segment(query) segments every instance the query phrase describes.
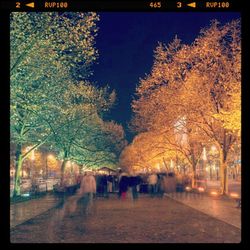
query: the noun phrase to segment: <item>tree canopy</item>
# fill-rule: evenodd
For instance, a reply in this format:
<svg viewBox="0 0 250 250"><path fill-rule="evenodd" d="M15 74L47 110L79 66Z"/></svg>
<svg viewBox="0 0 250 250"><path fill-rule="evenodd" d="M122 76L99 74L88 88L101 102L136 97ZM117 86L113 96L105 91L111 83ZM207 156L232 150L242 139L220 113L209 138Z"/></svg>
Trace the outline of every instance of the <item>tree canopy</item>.
<svg viewBox="0 0 250 250"><path fill-rule="evenodd" d="M11 101L10 108L11 142L16 144L16 163L15 194L19 194L19 179L23 161L27 157L36 149L43 145L53 149L62 161L61 169L63 182L63 174L67 161L74 159L77 163L93 166L98 164L117 161L121 149L125 142L123 128L114 122L103 120L104 114L109 111L116 99L115 91L110 90L108 86L102 88L98 88L88 80L92 72L91 66L95 63L98 57L98 52L95 46L95 37L97 33L97 23L100 17L94 12L17 12L10 15L10 36L11 58L10 63ZM28 152L22 149L30 144ZM115 144L108 147L108 143Z"/></svg>
<svg viewBox="0 0 250 250"><path fill-rule="evenodd" d="M222 193L226 192L226 168L227 157L234 143L238 142L240 129L240 119L241 67L240 60L241 56L240 31L240 24L239 20L234 20L222 26L218 21L213 20L210 26L200 30L200 34L191 45L183 44L179 38L175 37L172 42L167 45L163 43L159 43L154 53L154 62L151 72L146 77L141 79L136 91L136 97L132 103L132 108L134 112L133 118L131 122L131 128L138 133L146 132L161 135L163 141L170 150L174 149L182 154L188 161L193 162L193 167L197 164L203 147L207 144L214 143L218 148L220 152L221 162L221 167Z"/></svg>

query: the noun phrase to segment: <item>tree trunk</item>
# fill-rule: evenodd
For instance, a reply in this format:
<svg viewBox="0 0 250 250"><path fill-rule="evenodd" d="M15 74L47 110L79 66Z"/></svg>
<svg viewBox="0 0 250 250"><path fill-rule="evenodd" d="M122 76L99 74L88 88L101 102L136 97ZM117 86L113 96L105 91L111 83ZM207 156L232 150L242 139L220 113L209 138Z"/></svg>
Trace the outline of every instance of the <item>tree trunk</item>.
<svg viewBox="0 0 250 250"><path fill-rule="evenodd" d="M64 182L64 174L65 168L67 161L68 153L65 149L64 154L63 161L61 167L61 176L60 185L63 186Z"/></svg>
<svg viewBox="0 0 250 250"><path fill-rule="evenodd" d="M164 156L163 159L163 163L165 167L167 172L169 172L169 169L166 162L165 161Z"/></svg>
<svg viewBox="0 0 250 250"><path fill-rule="evenodd" d="M225 163L224 176L224 193L227 194L228 194L228 169L226 164Z"/></svg>
<svg viewBox="0 0 250 250"><path fill-rule="evenodd" d="M191 166L192 172L191 186L193 189L196 185L195 178L195 171L196 173L195 169L196 171L196 165L193 165Z"/></svg>
<svg viewBox="0 0 250 250"><path fill-rule="evenodd" d="M63 186L64 180L64 172L66 164L66 162L67 162L64 158L61 166L61 173L60 186Z"/></svg>
<svg viewBox="0 0 250 250"><path fill-rule="evenodd" d="M13 197L19 196L20 194L20 176L22 167L23 159L21 151L21 145L19 145L17 146L16 155L15 172L14 189L13 193Z"/></svg>
<svg viewBox="0 0 250 250"><path fill-rule="evenodd" d="M221 190L221 194L225 195L228 194L228 176L227 165L224 161L223 156L223 154L221 158L220 156L220 176Z"/></svg>

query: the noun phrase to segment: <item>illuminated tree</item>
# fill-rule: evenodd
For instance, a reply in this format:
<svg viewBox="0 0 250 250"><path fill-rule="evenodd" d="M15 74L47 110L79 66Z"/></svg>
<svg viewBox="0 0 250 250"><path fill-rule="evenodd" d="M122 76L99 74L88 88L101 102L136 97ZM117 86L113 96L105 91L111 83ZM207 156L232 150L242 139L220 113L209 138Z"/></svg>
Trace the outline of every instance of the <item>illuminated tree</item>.
<svg viewBox="0 0 250 250"><path fill-rule="evenodd" d="M16 161L15 184L14 195L20 194L20 173L23 161L33 150L44 144L53 133L51 129L51 119L58 119L53 112L56 105L54 101L60 99L68 89L66 84L72 81L86 78L91 73L89 68L96 58L97 54L94 44L94 37L96 33L96 23L98 16L94 13L61 13L53 12L34 13L19 12L17 13L12 13L10 19L10 46L11 50L10 59L10 89L11 95L10 112L11 134L11 141L16 144ZM29 151L24 154L22 149L24 144L30 144L34 145Z"/></svg>
<svg viewBox="0 0 250 250"><path fill-rule="evenodd" d="M63 97L64 105L57 105L60 119L55 121L54 127L60 127L60 124L66 124L58 130L53 131L53 135L50 140L62 161L61 170L61 185L64 181L64 171L67 161L72 160L80 164L95 166L113 161L118 157L120 148L119 144L124 140L124 135L123 128L113 122L104 122L101 117L106 113L115 101L115 93L113 92L109 93L107 88L98 89L85 82L81 82L76 85L72 85L70 90L64 98Z"/></svg>
<svg viewBox="0 0 250 250"><path fill-rule="evenodd" d="M241 79L240 60L241 55L240 36L240 22L236 20L221 27L217 21L213 21L208 28L201 30L200 36L190 45L183 45L177 37L168 46L161 44L156 48L154 64L150 74L140 81L136 91L137 97L132 104L134 115L131 126L136 132L151 131L158 131L165 132L166 141L174 146L177 151L181 149L177 139L173 136L176 132L175 126L181 119L185 118L184 134L187 134L187 147L182 147L189 155L188 159L192 159L194 155L190 154L193 149L197 152L194 162L197 162L203 144L214 142L217 146L220 153L221 187L222 194L227 193L227 157L233 144L236 142L240 128L240 122L238 119L240 116L240 83ZM232 114L236 114L232 118L232 122L225 118L225 114ZM231 101L236 100L234 105Z"/></svg>
<svg viewBox="0 0 250 250"><path fill-rule="evenodd" d="M207 30L203 30L201 35L196 41L193 47L193 53L192 57L198 61L193 67L190 78L198 82L200 86L197 95L201 100L198 105L195 105L196 114L199 121L193 121L204 133L211 140L216 143L220 153L220 164L221 192L224 194L228 193L228 187L227 160L233 145L238 141L238 132L240 129L240 120L236 124L233 129L228 129L224 122L214 117L225 112L232 112L232 105L230 105L232 98L232 92L237 91L235 92L238 96L238 104L239 103L241 88L241 66L240 61L241 55L240 32L240 24L238 20L219 27L219 24L215 20ZM240 118L240 105L238 105L236 118L235 120Z"/></svg>
<svg viewBox="0 0 250 250"><path fill-rule="evenodd" d="M154 171L171 171L169 164L172 159L177 160L180 165L184 168L187 163L182 155L171 147L171 145L166 143L166 141L161 133L151 132L145 132L139 134L134 138L133 142L124 149L121 154L119 164L121 168L129 172L134 171L141 172L145 171L149 172Z"/></svg>
<svg viewBox="0 0 250 250"><path fill-rule="evenodd" d="M239 137L241 133L241 96L240 86L238 86L238 89L233 90L230 97L228 98L227 103L228 107L230 107L231 108L224 110L223 108L219 114L215 114L214 117L222 121L223 123L223 127L228 130L238 134Z"/></svg>

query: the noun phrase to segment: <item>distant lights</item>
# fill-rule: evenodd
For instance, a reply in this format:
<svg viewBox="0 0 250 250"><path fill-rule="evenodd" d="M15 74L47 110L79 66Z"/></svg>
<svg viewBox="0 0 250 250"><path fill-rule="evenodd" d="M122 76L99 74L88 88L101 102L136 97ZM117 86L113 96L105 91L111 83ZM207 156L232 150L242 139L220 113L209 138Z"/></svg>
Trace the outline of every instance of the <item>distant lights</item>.
<svg viewBox="0 0 250 250"><path fill-rule="evenodd" d="M191 191L191 187L188 186L184 189L187 191Z"/></svg>
<svg viewBox="0 0 250 250"><path fill-rule="evenodd" d="M204 192L206 190L202 187L198 187L198 191L200 192Z"/></svg>
<svg viewBox="0 0 250 250"><path fill-rule="evenodd" d="M29 193L25 193L20 196L24 197L29 197L31 195Z"/></svg>
<svg viewBox="0 0 250 250"><path fill-rule="evenodd" d="M234 198L238 198L239 196L239 194L235 193L230 193L230 196Z"/></svg>
<svg viewBox="0 0 250 250"><path fill-rule="evenodd" d="M52 160L53 158L54 160L54 155L53 154L49 154L47 157L47 158Z"/></svg>
<svg viewBox="0 0 250 250"><path fill-rule="evenodd" d="M211 191L210 194L214 196L217 196L218 194L218 192L216 191Z"/></svg>

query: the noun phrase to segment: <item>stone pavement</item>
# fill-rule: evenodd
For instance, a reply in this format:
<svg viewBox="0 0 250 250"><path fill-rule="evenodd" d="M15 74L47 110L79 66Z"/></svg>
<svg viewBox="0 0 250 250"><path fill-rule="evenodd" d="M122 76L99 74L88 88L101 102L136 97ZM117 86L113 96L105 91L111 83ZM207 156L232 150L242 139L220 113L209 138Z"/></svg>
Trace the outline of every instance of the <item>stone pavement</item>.
<svg viewBox="0 0 250 250"><path fill-rule="evenodd" d="M17 203L13 204L10 205L10 228L12 228L34 217L39 215L56 206L57 206L60 201L60 199L56 197L52 194L47 194L47 195L40 198L35 199Z"/></svg>
<svg viewBox="0 0 250 250"><path fill-rule="evenodd" d="M10 231L10 239L11 243L239 243L241 240L241 230L238 228L208 215L165 196L162 199L158 197L151 198L147 195L139 195L139 199L134 202L129 197L123 201L114 196L107 199L99 197L94 200L94 208L91 213L87 215L82 214L82 210L79 205L75 214L69 214L61 218L61 208L52 209L22 224L18 225Z"/></svg>
<svg viewBox="0 0 250 250"><path fill-rule="evenodd" d="M235 201L235 200L229 198L219 197L212 197L205 194L189 193L185 192L183 193L176 193L164 194L168 197L184 204L195 209L215 218L221 220L234 226L240 229L241 229L241 209L236 207L237 205Z"/></svg>

